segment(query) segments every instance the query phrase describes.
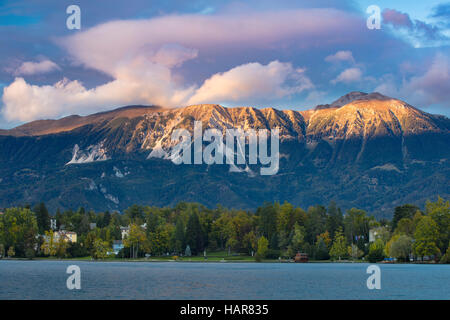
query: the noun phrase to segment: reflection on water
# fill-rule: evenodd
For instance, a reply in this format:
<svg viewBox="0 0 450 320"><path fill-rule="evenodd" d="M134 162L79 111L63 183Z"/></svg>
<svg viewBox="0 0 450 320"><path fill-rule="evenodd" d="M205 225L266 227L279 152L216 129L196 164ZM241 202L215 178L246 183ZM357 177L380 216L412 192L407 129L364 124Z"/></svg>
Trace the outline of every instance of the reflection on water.
<svg viewBox="0 0 450 320"><path fill-rule="evenodd" d="M305 264L283 263L223 263L125 262L16 261L15 261L0 260L0 299L450 299L450 265L379 265L381 269L381 290L367 290L366 281L369 276L366 272L368 264L309 263ZM66 285L66 267L73 264L81 267L81 290L67 290Z"/></svg>

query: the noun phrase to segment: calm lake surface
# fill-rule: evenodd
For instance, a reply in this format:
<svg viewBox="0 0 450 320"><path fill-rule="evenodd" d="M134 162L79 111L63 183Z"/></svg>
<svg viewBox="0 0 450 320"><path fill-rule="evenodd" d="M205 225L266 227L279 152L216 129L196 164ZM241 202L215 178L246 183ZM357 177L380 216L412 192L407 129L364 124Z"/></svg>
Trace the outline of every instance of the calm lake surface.
<svg viewBox="0 0 450 320"><path fill-rule="evenodd" d="M189 263L163 262L95 262L64 261L12 261L0 260L0 299L264 299L427 299L450 299L450 265L399 265L377 264L381 269L381 290L369 290L365 284L370 275L365 272L369 264L354 263L309 263L305 264L285 263ZM67 290L66 281L69 276L66 272L68 265L78 265L81 270L81 290Z"/></svg>

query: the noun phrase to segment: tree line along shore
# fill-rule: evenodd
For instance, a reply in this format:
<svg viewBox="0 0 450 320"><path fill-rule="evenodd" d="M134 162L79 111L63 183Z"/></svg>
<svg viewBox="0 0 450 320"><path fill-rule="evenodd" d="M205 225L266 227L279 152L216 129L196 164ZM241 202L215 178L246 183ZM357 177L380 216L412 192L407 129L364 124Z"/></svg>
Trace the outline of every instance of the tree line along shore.
<svg viewBox="0 0 450 320"><path fill-rule="evenodd" d="M265 203L253 211L228 209L221 206L211 209L200 204L183 202L173 207L158 207L134 205L125 210L123 214L108 211L102 212L87 211L82 207L75 211L68 210L49 213L44 203L0 210L0 258L46 258L100 260L109 259L203 261L291 261L297 253L306 253L310 260L325 261L411 262L450 263L450 202L438 196L436 201L426 201L423 211L415 205L405 204L395 208L392 220L382 219L378 220L362 209L353 208L344 212L332 201L327 207L320 205L312 206L305 210L288 203Z"/></svg>

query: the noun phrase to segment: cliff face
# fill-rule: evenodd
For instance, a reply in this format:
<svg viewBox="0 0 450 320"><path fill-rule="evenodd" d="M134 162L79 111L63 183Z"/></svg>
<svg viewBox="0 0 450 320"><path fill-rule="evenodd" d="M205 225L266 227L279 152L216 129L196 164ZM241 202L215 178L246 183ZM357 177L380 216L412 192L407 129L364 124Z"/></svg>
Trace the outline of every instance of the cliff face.
<svg viewBox="0 0 450 320"><path fill-rule="evenodd" d="M428 197L449 195L450 120L446 117L433 115L421 111L402 101L373 93L351 92L329 105L322 105L308 111L277 110L272 108L258 109L250 107L226 108L219 105L199 105L176 109L166 109L158 107L132 106L83 117L72 116L57 120L39 120L0 133L0 206L46 201L54 208L86 206L97 210L116 209L121 210L134 203L169 205L183 200L201 202L213 207L218 203L232 207L252 208L264 201L290 201L298 205L327 204L331 199L345 207L357 206L388 216L393 206L406 202L421 203ZM161 151L168 151L174 146L170 139L173 129L184 128L192 132L194 120L202 121L203 129L216 128L223 132L228 128L279 129L281 158L279 174L269 177L258 176L256 168L246 165L231 173L227 165L175 165L163 157Z"/></svg>

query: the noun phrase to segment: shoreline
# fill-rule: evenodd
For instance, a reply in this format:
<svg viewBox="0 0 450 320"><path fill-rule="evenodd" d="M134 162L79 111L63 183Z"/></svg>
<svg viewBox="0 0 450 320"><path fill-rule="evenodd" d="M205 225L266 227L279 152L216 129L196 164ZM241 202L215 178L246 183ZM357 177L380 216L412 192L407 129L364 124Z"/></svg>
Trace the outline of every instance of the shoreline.
<svg viewBox="0 0 450 320"><path fill-rule="evenodd" d="M80 262L90 262L94 263L99 262L105 262L109 263L114 262L119 262L123 263L127 262L136 263L162 263L166 262L175 263L259 263L282 264L306 264L310 263L313 264L322 263L345 264L362 264L360 263L372 264L393 265L391 264L402 265L444 265L436 262L422 262L418 261L412 262L397 262L393 263L377 262L371 262L359 260L355 261L343 260L339 261L325 260L314 260L302 263L297 263L293 261L265 260L258 262L254 260L178 260L178 261L171 259L106 259L102 260L86 259L78 259L70 258L66 259L50 258L36 258L32 259L22 258L4 258L0 260L1 261L25 261L41 261Z"/></svg>

